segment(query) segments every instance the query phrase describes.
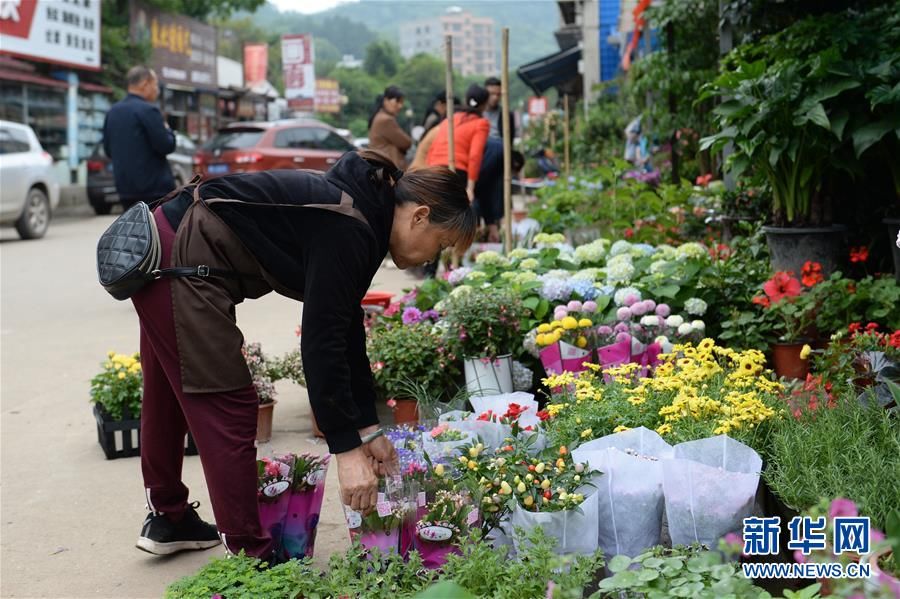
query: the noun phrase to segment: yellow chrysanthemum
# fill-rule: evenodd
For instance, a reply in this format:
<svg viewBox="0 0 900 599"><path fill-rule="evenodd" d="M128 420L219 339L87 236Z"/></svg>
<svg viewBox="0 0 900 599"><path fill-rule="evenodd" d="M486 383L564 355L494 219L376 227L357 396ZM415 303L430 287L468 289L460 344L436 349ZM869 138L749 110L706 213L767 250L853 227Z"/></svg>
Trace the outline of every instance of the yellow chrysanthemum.
<svg viewBox="0 0 900 599"><path fill-rule="evenodd" d="M586 318L583 318L578 321L578 326L582 328L592 327L593 323L590 319Z"/></svg>
<svg viewBox="0 0 900 599"><path fill-rule="evenodd" d="M562 327L567 330L575 330L578 326L578 321L574 317L568 316L562 320Z"/></svg>
<svg viewBox="0 0 900 599"><path fill-rule="evenodd" d="M544 324L539 325L537 329L538 333L547 333L551 331L552 329L551 325L546 323L542 323Z"/></svg>

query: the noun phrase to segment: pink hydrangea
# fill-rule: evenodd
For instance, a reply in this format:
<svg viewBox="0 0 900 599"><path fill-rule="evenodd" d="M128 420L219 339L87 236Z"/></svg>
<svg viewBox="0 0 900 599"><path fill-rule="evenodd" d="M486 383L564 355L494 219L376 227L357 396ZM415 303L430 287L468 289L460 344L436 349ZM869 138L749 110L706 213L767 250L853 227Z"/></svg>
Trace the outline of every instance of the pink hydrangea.
<svg viewBox="0 0 900 599"><path fill-rule="evenodd" d="M586 301L582 306L582 310L587 313L593 313L597 311L598 307L597 303L593 301Z"/></svg>
<svg viewBox="0 0 900 599"><path fill-rule="evenodd" d="M632 310L627 307L620 307L617 311L616 315L618 320L629 320L632 316Z"/></svg>
<svg viewBox="0 0 900 599"><path fill-rule="evenodd" d="M582 311L583 307L582 303L577 300L572 300L567 304L567 308L569 312L578 312Z"/></svg>
<svg viewBox="0 0 900 599"><path fill-rule="evenodd" d="M856 504L851 500L843 498L836 498L831 503L829 507L829 519L833 520L836 517L854 517L858 516L858 512Z"/></svg>
<svg viewBox="0 0 900 599"><path fill-rule="evenodd" d="M657 315L663 318L668 317L671 313L671 309L669 305L663 303L656 306L655 310Z"/></svg>
<svg viewBox="0 0 900 599"><path fill-rule="evenodd" d="M641 316L647 313L647 307L645 302L637 302L630 307L630 309L632 314L636 316Z"/></svg>
<svg viewBox="0 0 900 599"><path fill-rule="evenodd" d="M628 294L624 300L624 304L626 307L630 307L640 300L639 296L634 294Z"/></svg>

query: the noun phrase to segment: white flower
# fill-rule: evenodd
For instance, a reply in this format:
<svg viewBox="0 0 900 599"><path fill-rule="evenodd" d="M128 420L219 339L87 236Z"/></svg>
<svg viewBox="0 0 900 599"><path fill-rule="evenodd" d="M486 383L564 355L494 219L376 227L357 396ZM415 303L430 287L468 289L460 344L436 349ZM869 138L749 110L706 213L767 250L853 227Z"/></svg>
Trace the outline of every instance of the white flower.
<svg viewBox="0 0 900 599"><path fill-rule="evenodd" d="M669 327L673 328L677 328L681 326L684 322L683 316L675 315L671 315L666 319L665 324Z"/></svg>
<svg viewBox="0 0 900 599"><path fill-rule="evenodd" d="M472 292L472 287L464 284L465 285L460 285L453 289L450 293L450 297L454 297L466 295Z"/></svg>
<svg viewBox="0 0 900 599"><path fill-rule="evenodd" d="M695 320L690 323L693 329L699 332L701 332L705 331L706 327L705 323L701 320Z"/></svg>
<svg viewBox="0 0 900 599"><path fill-rule="evenodd" d="M503 280L510 280L514 279L517 275L517 274L519 274L514 271L505 271L500 274L500 278Z"/></svg>
<svg viewBox="0 0 900 599"><path fill-rule="evenodd" d="M635 273L635 267L629 262L621 262L607 267L607 280L610 284L625 283L631 281Z"/></svg>
<svg viewBox="0 0 900 599"><path fill-rule="evenodd" d="M656 260L650 264L649 271L652 274L661 274L665 269L668 264L667 260Z"/></svg>
<svg viewBox="0 0 900 599"><path fill-rule="evenodd" d="M523 340L523 348L531 355L536 358L540 358L540 348L538 348L536 342L537 330L535 327L526 334Z"/></svg>
<svg viewBox="0 0 900 599"><path fill-rule="evenodd" d="M707 303L703 300L695 297L688 299L685 303L685 309L690 315L700 316L704 315L708 307Z"/></svg>
<svg viewBox="0 0 900 599"><path fill-rule="evenodd" d="M661 349L663 353L671 353L673 346L668 337L662 335L655 338L655 343L659 344Z"/></svg>
<svg viewBox="0 0 900 599"><path fill-rule="evenodd" d="M705 257L708 255L705 246L695 242L690 242L682 245L677 248L676 253L679 258L683 258L696 259Z"/></svg>
<svg viewBox="0 0 900 599"><path fill-rule="evenodd" d="M690 335L693 331L692 325L688 323L684 323L679 325L677 330L679 335L684 336Z"/></svg>
<svg viewBox="0 0 900 599"><path fill-rule="evenodd" d="M660 259L670 261L678 257L677 250L671 245L664 244L657 246L657 252L656 256Z"/></svg>
<svg viewBox="0 0 900 599"><path fill-rule="evenodd" d="M588 268L577 271L572 277L574 279L582 279L592 281L596 281L601 269L597 268Z"/></svg>
<svg viewBox="0 0 900 599"><path fill-rule="evenodd" d="M623 254L626 254L630 251L631 245L628 241L624 240L617 240L611 247L609 252L611 256L615 256Z"/></svg>
<svg viewBox="0 0 900 599"><path fill-rule="evenodd" d="M642 326L649 327L658 327L660 323L659 322L659 317L656 315L646 315L641 318L640 323Z"/></svg>
<svg viewBox="0 0 900 599"><path fill-rule="evenodd" d="M626 298L630 295L635 296L639 302L642 298L641 292L637 289L633 287L625 287L616 291L615 292L613 297L614 299L614 303L618 306L623 306Z"/></svg>
<svg viewBox="0 0 900 599"><path fill-rule="evenodd" d="M534 272L529 270L525 270L515 274L515 276L513 279L514 283L521 285L534 281L538 279L538 275Z"/></svg>
<svg viewBox="0 0 900 599"><path fill-rule="evenodd" d="M522 248L516 248L509 253L509 257L513 259L518 259L520 260L529 256L529 250Z"/></svg>
<svg viewBox="0 0 900 599"><path fill-rule="evenodd" d="M497 252L488 250L490 251L485 251L478 254L475 260L476 264L481 265L504 265L507 263L506 259Z"/></svg>
<svg viewBox="0 0 900 599"><path fill-rule="evenodd" d="M539 265L539 261L535 259L531 258L526 258L520 262L520 267L527 270L532 270L536 269Z"/></svg>
<svg viewBox="0 0 900 599"><path fill-rule="evenodd" d="M472 271L465 277L465 281L470 282L475 282L487 278L487 274L482 271Z"/></svg>
<svg viewBox="0 0 900 599"><path fill-rule="evenodd" d="M598 240L589 244L583 245L575 249L574 256L577 263L601 263L606 253L606 245L605 240Z"/></svg>

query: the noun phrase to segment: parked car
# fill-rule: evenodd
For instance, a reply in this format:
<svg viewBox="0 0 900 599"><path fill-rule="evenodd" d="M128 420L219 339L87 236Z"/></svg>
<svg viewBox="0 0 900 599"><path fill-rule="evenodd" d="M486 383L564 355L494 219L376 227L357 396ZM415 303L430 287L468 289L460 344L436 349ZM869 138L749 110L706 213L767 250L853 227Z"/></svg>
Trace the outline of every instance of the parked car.
<svg viewBox="0 0 900 599"><path fill-rule="evenodd" d="M293 119L271 122L244 122L234 123L221 129L194 157L194 170L207 178L233 173L295 168L326 171L346 152L355 148L328 125L313 119Z"/></svg>
<svg viewBox="0 0 900 599"><path fill-rule="evenodd" d="M112 160L105 154L102 142L96 146L87 162L87 190L89 200L96 214L101 215L108 214L113 206L118 203L119 199L115 185ZM193 156L198 148L191 139L181 134L176 131L176 150L166 157L178 187L192 180Z"/></svg>
<svg viewBox="0 0 900 599"><path fill-rule="evenodd" d="M0 196L0 226L14 225L21 239L34 239L43 237L48 229L53 211L59 204L60 187L53 169L53 160L50 154L44 151L34 132L29 126L0 120Z"/></svg>

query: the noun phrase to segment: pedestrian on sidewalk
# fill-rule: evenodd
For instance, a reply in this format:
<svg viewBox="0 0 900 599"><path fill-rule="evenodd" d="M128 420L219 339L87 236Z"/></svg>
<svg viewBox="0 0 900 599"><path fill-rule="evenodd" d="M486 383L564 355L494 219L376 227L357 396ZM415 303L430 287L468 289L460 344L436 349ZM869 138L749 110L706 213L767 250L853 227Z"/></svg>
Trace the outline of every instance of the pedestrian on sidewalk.
<svg viewBox="0 0 900 599"><path fill-rule="evenodd" d="M404 106L405 97L401 90L395 86L391 85L386 88L383 93L377 97L369 122L369 149L375 150L384 154L400 169L406 169L405 154L412 144L412 139L400 126L396 118Z"/></svg>
<svg viewBox="0 0 900 599"><path fill-rule="evenodd" d="M502 93L502 83L497 77L490 77L485 80L485 87L489 94L489 98L487 107L484 113L485 118L490 122L490 137L502 139L503 134L502 108L500 104ZM510 114L510 140L515 141L515 122L514 113L511 109Z"/></svg>
<svg viewBox="0 0 900 599"><path fill-rule="evenodd" d="M454 147L455 169L461 180L465 182L469 200L473 202L475 185L478 179L485 146L490 127L489 122L481 116L488 103L488 91L474 83L467 91L463 111L453 115L454 130ZM438 127L436 135L427 155L427 165L432 166L449 166L449 130L447 118Z"/></svg>
<svg viewBox="0 0 900 599"><path fill-rule="evenodd" d="M168 194L175 188L175 181L166 156L174 151L176 146L175 133L169 128L156 104L159 94L159 87L156 72L145 66L135 66L129 70L126 76L128 94L125 98L111 107L106 116L103 129L103 142L105 154L112 160L114 177L118 195L125 211L140 200L149 203Z"/></svg>
<svg viewBox="0 0 900 599"><path fill-rule="evenodd" d="M397 470L397 455L379 427L373 378L367 356L362 301L387 252L400 269L424 264L448 246L469 247L477 225L462 183L447 168L429 168L404 174L384 155L368 150L347 153L325 174L290 169L234 174L185 188L153 211L161 239L161 267L209 267L212 275L154 280L132 297L141 324L141 358L144 376L141 439L141 459L149 513L137 544L150 553L163 554L218 544L216 527L199 520L181 478L184 438L188 428L197 444L221 540L228 552L270 559L273 541L259 525L255 436L259 400L241 351L243 336L235 321L235 304L274 292L303 302L301 350L313 414L336 460L342 502L354 510L367 511L376 505L379 476Z"/></svg>

